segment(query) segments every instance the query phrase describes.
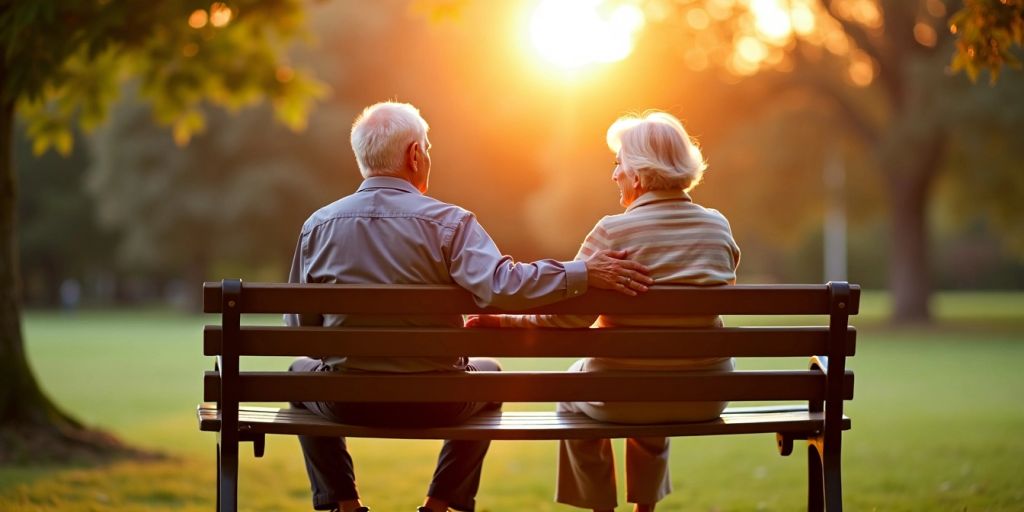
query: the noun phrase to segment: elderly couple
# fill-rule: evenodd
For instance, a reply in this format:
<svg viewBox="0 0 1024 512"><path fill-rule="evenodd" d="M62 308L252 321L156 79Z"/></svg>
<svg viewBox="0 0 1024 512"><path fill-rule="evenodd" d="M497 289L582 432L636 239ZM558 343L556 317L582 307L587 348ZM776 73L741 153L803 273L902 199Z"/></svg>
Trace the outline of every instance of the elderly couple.
<svg viewBox="0 0 1024 512"><path fill-rule="evenodd" d="M356 192L318 210L304 223L291 266L291 283L350 283L457 284L472 293L479 304L507 308L537 306L583 294L589 287L612 289L631 296L645 291L653 282L704 285L733 285L740 254L726 219L719 212L696 205L687 194L700 180L706 165L700 152L676 117L662 112L623 117L609 128L606 142L616 157L612 180L617 184L624 213L602 218L586 238L573 262L542 260L524 264L502 254L471 212L426 196L431 167L428 125L414 106L386 101L366 108L353 124L350 140L364 181ZM617 504L613 453L608 439L561 441L556 501L599 511L613 510ZM309 402L295 405L337 422L378 426L433 426L458 423L493 405L478 403L361 403ZM359 499L352 462L343 438L299 437L312 489L314 509L347 512L369 511ZM446 440L420 512L473 509L489 441ZM293 363L291 371L356 372L448 372L501 371L498 361L485 358L381 358L336 356L322 359L301 358ZM627 499L639 511L650 510L672 490L668 468L669 440L664 438L627 439L626 452ZM668 407L653 403L561 403L557 410L578 412L608 422L637 423L704 421L719 417L725 403L678 403ZM719 317L523 316L470 316L466 326L535 327L638 326L721 326ZM590 358L575 362L570 371L654 371L732 370L733 360L725 358L655 360ZM285 318L290 325L463 325L462 318L375 318L335 315L310 317L290 315Z"/></svg>

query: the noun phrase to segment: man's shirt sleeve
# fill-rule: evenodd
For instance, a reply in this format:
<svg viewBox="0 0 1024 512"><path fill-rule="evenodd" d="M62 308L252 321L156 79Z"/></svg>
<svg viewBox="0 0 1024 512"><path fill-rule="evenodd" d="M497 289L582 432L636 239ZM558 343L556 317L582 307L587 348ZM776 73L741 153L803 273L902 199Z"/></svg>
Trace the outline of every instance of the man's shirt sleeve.
<svg viewBox="0 0 1024 512"><path fill-rule="evenodd" d="M289 274L288 283L308 283L308 278L307 265L305 260L307 236L306 233L301 233L297 242ZM302 325L313 326L323 326L323 316L319 314L296 314L292 313L283 315L285 325L290 326L298 326Z"/></svg>
<svg viewBox="0 0 1024 512"><path fill-rule="evenodd" d="M586 291L587 283L586 265L583 261L561 262L554 260L540 260L530 263L515 262L510 256L501 254L493 241L472 213L467 213L453 230L449 247L449 271L454 282L473 293L478 305L512 309L539 306L582 294Z"/></svg>
<svg viewBox="0 0 1024 512"><path fill-rule="evenodd" d="M598 318L597 314L585 315L552 315L500 315L499 319L501 327L520 327L586 328L595 323ZM609 238L603 224L605 219L601 219L588 235L581 246L575 258L574 263L582 263L584 259L599 251L611 249Z"/></svg>

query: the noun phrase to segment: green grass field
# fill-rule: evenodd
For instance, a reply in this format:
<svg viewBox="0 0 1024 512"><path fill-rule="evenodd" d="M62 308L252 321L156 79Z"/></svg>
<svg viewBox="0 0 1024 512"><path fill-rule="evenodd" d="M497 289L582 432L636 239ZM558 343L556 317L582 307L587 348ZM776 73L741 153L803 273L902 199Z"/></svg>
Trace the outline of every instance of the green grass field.
<svg viewBox="0 0 1024 512"><path fill-rule="evenodd" d="M865 293L862 316L853 322L861 328L857 355L849 364L857 374L856 398L847 405L854 427L844 438L844 500L849 510L910 511L1024 510L1024 373L1017 367L1024 362L1024 293L940 295L935 302L941 321L933 327L893 329L884 325L885 297ZM210 319L164 312L84 312L73 316L42 312L27 314L25 327L29 357L44 387L61 405L86 422L112 431L127 441L171 455L166 460L122 462L100 467L60 467L0 468L0 510L211 510L214 493L214 435L198 432L193 411L200 398L200 376L213 363L201 355L201 326ZM674 439L671 471L676 489L658 510L697 511L801 510L805 500L805 463L801 451L788 458L777 456L772 435ZM376 511L415 510L430 478L439 442L383 440L351 440L361 488L365 501ZM505 442L492 444L479 497L480 511L570 510L552 503L556 450L555 442ZM242 510L309 510L309 493L300 451L294 437L269 438L266 458L255 459L243 449L240 491ZM805 360L739 360L739 368L805 367ZM505 361L510 369L564 367L570 361ZM285 366L286 360L260 361L266 366ZM733 325L758 322L747 318L728 320Z"/></svg>

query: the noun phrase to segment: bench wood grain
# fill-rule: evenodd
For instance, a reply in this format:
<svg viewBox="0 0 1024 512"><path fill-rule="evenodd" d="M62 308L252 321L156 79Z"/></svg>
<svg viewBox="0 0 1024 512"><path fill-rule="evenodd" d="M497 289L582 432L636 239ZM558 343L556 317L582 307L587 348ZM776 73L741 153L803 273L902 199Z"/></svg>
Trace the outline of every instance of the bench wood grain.
<svg viewBox="0 0 1024 512"><path fill-rule="evenodd" d="M578 413L550 412L519 412L485 411L458 425L428 428L384 428L334 423L303 409L246 406L239 409L239 429L267 434L406 439L441 439L548 440L639 437L647 436L664 437L768 433L782 432L798 436L811 436L820 432L824 423L824 415L820 412L808 412L805 406L788 406L728 408L719 419L710 422L642 425L619 424L602 422ZM201 430L217 432L220 427L219 411L214 403L203 403L198 410ZM844 417L843 429L849 429L851 425L849 417Z"/></svg>
<svg viewBox="0 0 1024 512"><path fill-rule="evenodd" d="M266 435L299 435L418 439L542 440L660 436L774 434L780 455L790 455L796 440L807 440L808 510L842 511L841 433L852 425L843 411L844 401L853 398L854 378L845 361L856 354L857 333L847 320L859 310L860 287L839 282L816 285L658 286L634 299L600 289L554 304L513 312L547 314L691 315L801 315L801 321L817 318L825 325L705 328L531 329L468 329L447 327L285 327L277 325L242 325L243 314L446 315L448 325L457 324L461 314L508 312L479 306L464 289L441 285L335 285L225 282L204 284L204 312L220 314L220 323L203 328L202 353L217 358L217 368L203 375L203 402L197 410L200 431L217 432L218 508L227 512L237 510L238 445L252 441L257 457L263 454ZM702 423L629 425L606 423L575 413L487 411L457 425L430 428L374 427L333 423L306 410L258 406L251 402L300 402L304 401L447 402L661 401L669 408L677 401L799 401L803 404L731 407L717 420ZM371 357L590 357L671 358L722 357L809 357L810 368L726 372L460 372L394 374L267 371L240 371L241 358L332 355Z"/></svg>

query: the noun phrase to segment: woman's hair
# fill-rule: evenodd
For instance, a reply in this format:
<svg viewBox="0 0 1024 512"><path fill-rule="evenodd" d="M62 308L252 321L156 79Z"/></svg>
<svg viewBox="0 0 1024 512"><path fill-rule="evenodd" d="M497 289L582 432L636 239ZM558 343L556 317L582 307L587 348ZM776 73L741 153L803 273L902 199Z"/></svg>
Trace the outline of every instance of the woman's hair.
<svg viewBox="0 0 1024 512"><path fill-rule="evenodd" d="M621 167L628 175L639 175L641 186L648 190L682 189L687 192L700 182L707 165L695 141L690 138L680 121L668 112L648 111L641 114L632 114L621 117L610 126L607 133L607 144L612 151L618 154Z"/></svg>
<svg viewBox="0 0 1024 512"><path fill-rule="evenodd" d="M403 164L407 147L414 142L425 143L427 131L429 127L416 108L410 104L387 101L368 106L353 123L351 134L351 142L359 169L364 178L372 176L392 176L397 174Z"/></svg>

